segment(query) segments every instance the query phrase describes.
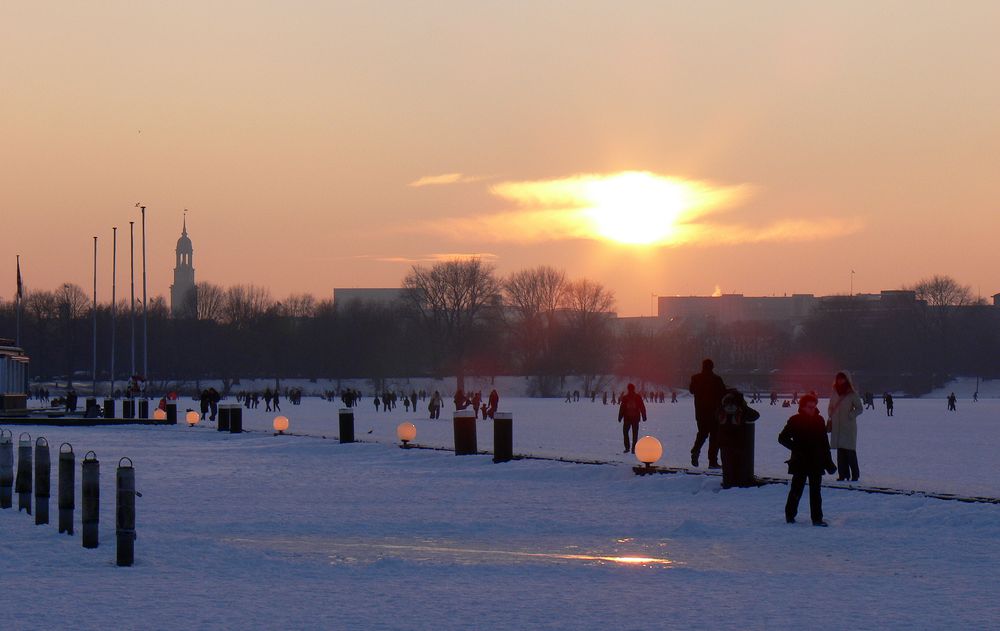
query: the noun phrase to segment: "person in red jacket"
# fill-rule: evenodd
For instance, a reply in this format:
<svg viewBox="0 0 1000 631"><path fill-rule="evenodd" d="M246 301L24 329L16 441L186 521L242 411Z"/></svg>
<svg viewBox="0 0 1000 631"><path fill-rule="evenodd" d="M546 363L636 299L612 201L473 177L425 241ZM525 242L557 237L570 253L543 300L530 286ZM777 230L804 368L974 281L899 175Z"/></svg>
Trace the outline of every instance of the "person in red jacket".
<svg viewBox="0 0 1000 631"><path fill-rule="evenodd" d="M799 399L799 412L790 418L778 438L780 444L791 450L791 457L788 461L788 470L792 478L785 509L786 523L794 523L801 497L807 480L809 481L811 519L814 526L828 526L823 519L821 489L821 483L824 472L832 474L838 471L832 460L825 422L817 408L818 402L816 396L808 394Z"/></svg>
<svg viewBox="0 0 1000 631"><path fill-rule="evenodd" d="M647 412L642 398L635 390L635 385L630 383L627 388L628 392L621 396L618 417L618 421L623 423L624 453L635 453L635 447L638 440L638 428L640 420L644 422L647 420ZM628 437L630 429L632 433L631 444Z"/></svg>

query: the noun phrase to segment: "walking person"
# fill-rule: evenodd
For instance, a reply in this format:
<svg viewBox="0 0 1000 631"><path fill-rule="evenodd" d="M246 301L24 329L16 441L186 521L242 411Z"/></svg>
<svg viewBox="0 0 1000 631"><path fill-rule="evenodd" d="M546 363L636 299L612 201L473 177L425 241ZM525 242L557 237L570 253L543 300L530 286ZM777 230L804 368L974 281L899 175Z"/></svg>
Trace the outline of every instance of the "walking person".
<svg viewBox="0 0 1000 631"><path fill-rule="evenodd" d="M623 424L624 453L635 453L635 447L638 440L638 429L640 420L644 422L647 421L647 411L642 398L635 390L635 385L630 383L627 387L627 393L621 396L618 417L618 421ZM630 429L632 434L631 444L629 440L629 435Z"/></svg>
<svg viewBox="0 0 1000 631"><path fill-rule="evenodd" d="M829 430L831 448L837 449L837 464L839 472L838 481L858 481L860 476L856 449L857 439L857 417L863 413L864 405L854 386L850 374L846 371L837 372L828 406L828 417L827 426Z"/></svg>
<svg viewBox="0 0 1000 631"><path fill-rule="evenodd" d="M947 398L947 407L948 411L957 411L957 398L953 391Z"/></svg>
<svg viewBox="0 0 1000 631"><path fill-rule="evenodd" d="M832 474L837 470L831 458L825 423L817 408L819 402L815 396L808 394L800 398L798 413L790 417L778 438L780 444L791 450L791 456L788 462L788 471L792 478L785 508L786 523L795 523L799 503L807 481L809 485L809 498L811 519L814 526L824 527L828 525L823 518L821 490L822 477L824 472Z"/></svg>
<svg viewBox="0 0 1000 631"><path fill-rule="evenodd" d="M891 417L894 416L894 403L893 396L888 392L884 394L884 402L886 409L887 416Z"/></svg>
<svg viewBox="0 0 1000 631"><path fill-rule="evenodd" d="M692 376L689 389L694 398L695 412L697 427L697 435L691 451L691 464L695 467L699 467L699 458L702 447L707 439L708 447L709 468L716 469L720 468L718 460L719 447L717 433L718 420L717 415L720 403L726 392L726 387L722 379L714 373L714 363L710 358L702 361L702 371Z"/></svg>

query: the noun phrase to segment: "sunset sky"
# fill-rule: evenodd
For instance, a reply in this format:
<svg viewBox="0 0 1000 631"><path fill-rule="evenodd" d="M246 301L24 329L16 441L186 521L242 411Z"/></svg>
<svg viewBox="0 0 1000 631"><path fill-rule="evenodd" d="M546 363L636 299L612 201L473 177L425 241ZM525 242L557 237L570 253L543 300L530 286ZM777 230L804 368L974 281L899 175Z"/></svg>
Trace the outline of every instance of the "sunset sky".
<svg viewBox="0 0 1000 631"><path fill-rule="evenodd" d="M183 209L187 208L198 281L268 285L277 299L297 291L328 297L336 286L397 286L410 265L475 252L493 261L501 273L545 263L603 282L615 290L622 315L649 315L651 294L710 294L715 288L748 294L847 293L853 268L858 292L894 288L934 273L949 273L986 295L1000 292L1000 81L1000 2L922 2L563 2L4 2L0 7L0 203L5 238L0 297L12 298L16 252L29 288L52 288L66 280L90 286L92 235L100 236L100 299L109 297L111 226L119 225L119 263L126 266L128 225L139 200L147 205L151 294L167 294Z"/></svg>

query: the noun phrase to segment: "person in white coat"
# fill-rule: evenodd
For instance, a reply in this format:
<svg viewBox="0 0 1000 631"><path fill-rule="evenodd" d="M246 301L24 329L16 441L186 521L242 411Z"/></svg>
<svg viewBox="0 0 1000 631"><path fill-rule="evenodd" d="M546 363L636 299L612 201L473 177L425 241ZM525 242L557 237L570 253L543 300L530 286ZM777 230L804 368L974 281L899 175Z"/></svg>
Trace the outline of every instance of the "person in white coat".
<svg viewBox="0 0 1000 631"><path fill-rule="evenodd" d="M857 417L863 413L864 403L856 391L849 372L842 371L837 373L833 387L834 391L830 398L828 409L828 430L831 434L830 441L831 448L837 449L838 480L842 481L846 480L857 481L860 476L857 454Z"/></svg>

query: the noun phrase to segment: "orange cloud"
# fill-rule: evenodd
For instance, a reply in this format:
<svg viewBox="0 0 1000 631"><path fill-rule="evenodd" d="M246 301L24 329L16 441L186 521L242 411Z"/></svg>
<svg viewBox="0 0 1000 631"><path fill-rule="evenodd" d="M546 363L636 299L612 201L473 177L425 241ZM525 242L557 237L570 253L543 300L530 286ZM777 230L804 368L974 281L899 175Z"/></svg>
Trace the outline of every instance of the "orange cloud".
<svg viewBox="0 0 1000 631"><path fill-rule="evenodd" d="M488 179L488 176L473 176L460 173L449 173L445 174L421 177L409 183L408 186L413 187L418 187L464 183L472 183Z"/></svg>

